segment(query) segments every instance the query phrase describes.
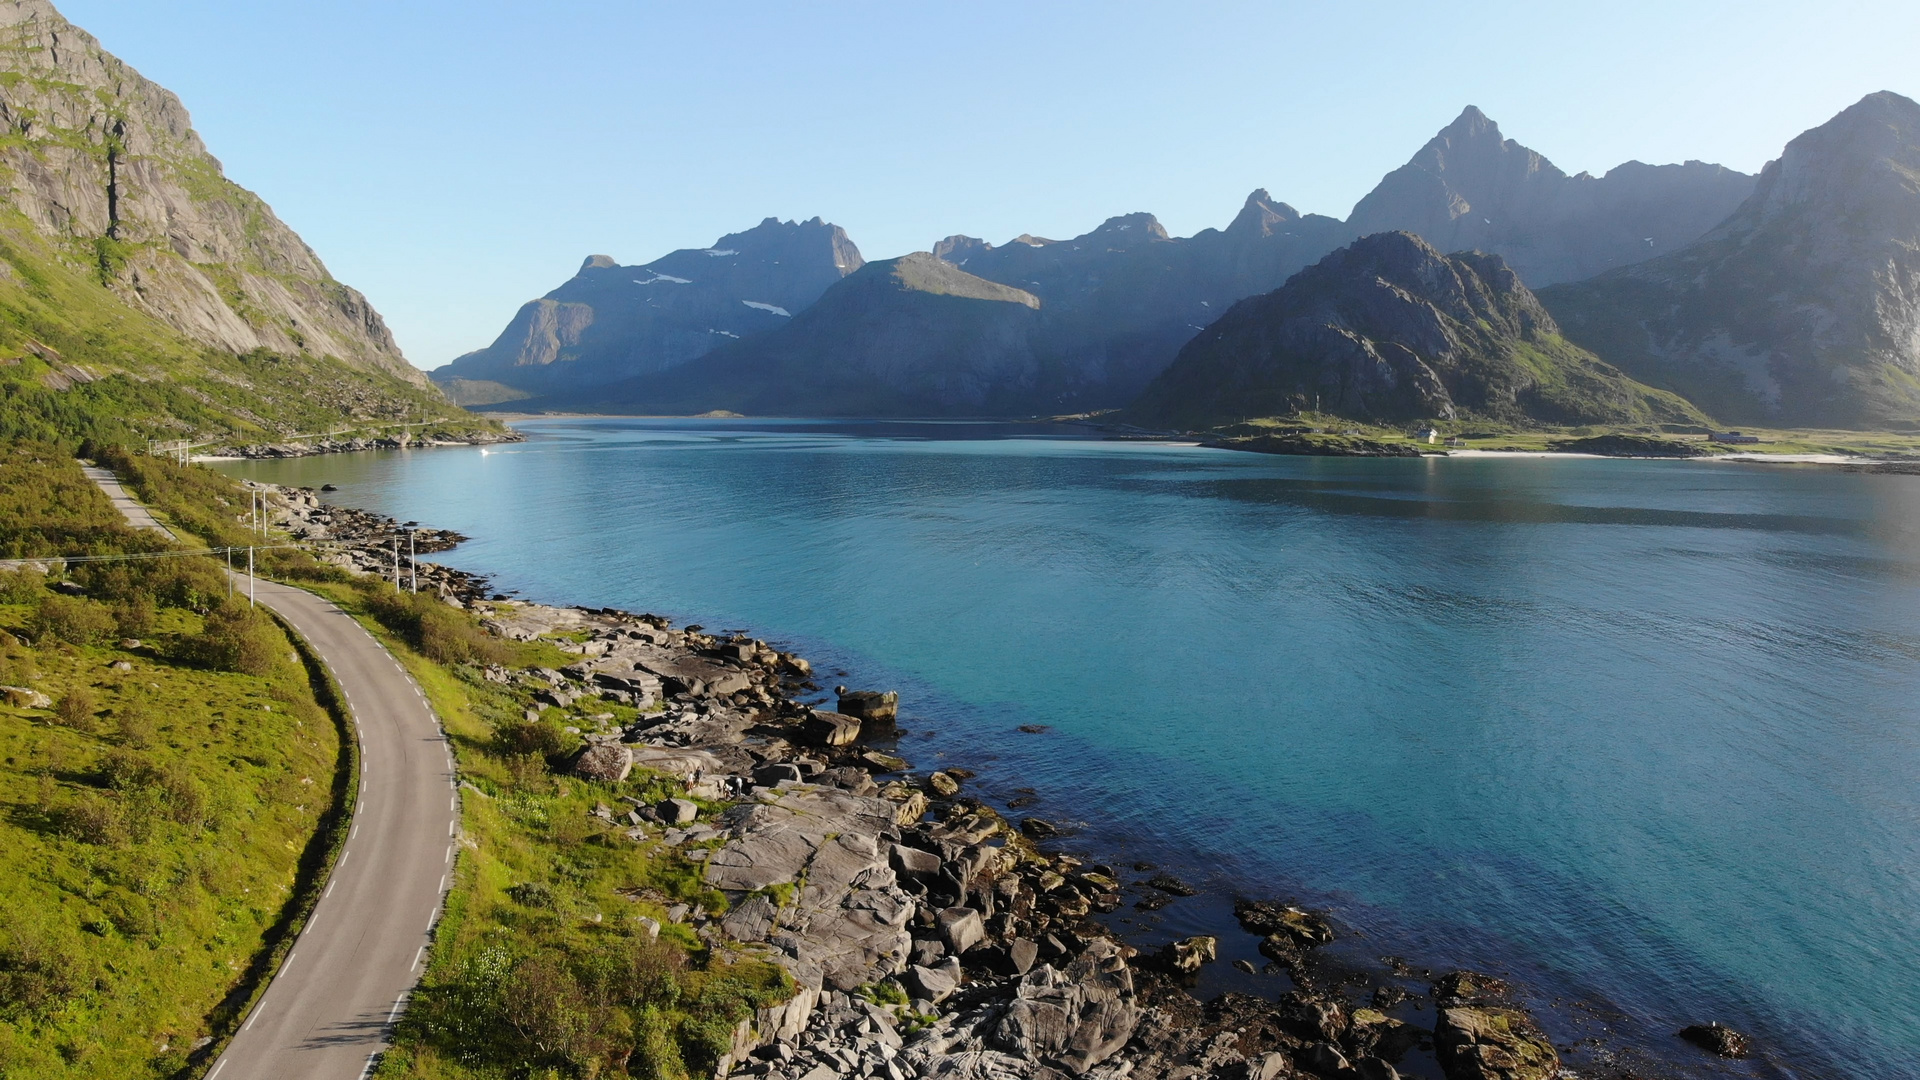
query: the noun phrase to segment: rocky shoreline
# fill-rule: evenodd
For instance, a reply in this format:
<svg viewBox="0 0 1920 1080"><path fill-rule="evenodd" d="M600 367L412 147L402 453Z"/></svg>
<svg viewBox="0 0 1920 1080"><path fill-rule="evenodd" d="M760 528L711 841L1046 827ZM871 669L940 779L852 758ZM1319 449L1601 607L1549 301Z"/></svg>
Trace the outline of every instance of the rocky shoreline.
<svg viewBox="0 0 1920 1080"><path fill-rule="evenodd" d="M488 631L509 640L550 639L580 659L560 670L487 668L485 678L531 691L529 717L596 698L646 710L625 728L598 719L562 767L590 781L617 782L643 768L683 782L689 798L596 805L592 814L632 843L667 845L703 866L704 881L730 898L724 913L673 905L667 917L687 923L717 956L761 956L792 974L797 995L740 1026L716 1076L761 1080L1062 1080L1066 1079L1387 1080L1406 1074L1460 1080L1541 1080L1563 1074L1563 1050L1575 1053L1583 1076L1645 1076L1592 1046L1558 1048L1501 979L1466 971L1435 974L1390 958L1365 971L1325 959L1338 930L1325 914L1276 900L1236 898L1234 920L1256 939L1277 994L1228 993L1203 1002L1191 991L1200 972L1222 954L1218 937L1199 934L1143 950L1101 918L1126 906L1150 912L1195 895L1195 888L1149 864L1099 865L1067 849L1060 829L1038 817L1011 818L971 794L967 769L920 770L898 755L898 695L837 687L834 710L804 702L824 693L808 661L756 639L608 608L558 608L487 594L485 579L421 562L420 578L450 603L475 611ZM391 575L392 518L323 504L310 489L270 488L275 521L298 537L335 543L329 559L356 572ZM1746 1056L1746 1039L1714 1024L1681 1035L1724 1058ZM432 550L445 550L463 538L436 531Z"/></svg>
<svg viewBox="0 0 1920 1080"><path fill-rule="evenodd" d="M465 446L482 446L525 441L525 435L507 428L503 431L480 430L456 432L436 432L383 437L358 437L347 439L323 439L210 447L196 456L208 459L278 459L372 450Z"/></svg>

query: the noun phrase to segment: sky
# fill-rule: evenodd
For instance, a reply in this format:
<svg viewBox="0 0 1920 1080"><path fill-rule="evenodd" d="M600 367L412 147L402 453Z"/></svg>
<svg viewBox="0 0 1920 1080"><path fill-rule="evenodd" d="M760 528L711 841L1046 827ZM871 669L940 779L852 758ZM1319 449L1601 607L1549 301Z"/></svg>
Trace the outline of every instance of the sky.
<svg viewBox="0 0 1920 1080"><path fill-rule="evenodd" d="M1470 103L1569 173L1700 158L1753 173L1792 137L1877 89L1920 98L1920 5L1908 0L1808 3L1612 0L1608 3L1324 3L847 2L382 0L54 0L64 14L145 75L179 94L228 176L264 197L343 281L367 293L414 364L430 369L492 341L521 304L561 284L594 252L639 264L775 217L821 217L845 227L868 260L895 257L959 232L999 243L1022 233L1070 238L1117 214L1149 210L1176 236L1225 225L1255 187L1304 211L1339 216Z"/></svg>

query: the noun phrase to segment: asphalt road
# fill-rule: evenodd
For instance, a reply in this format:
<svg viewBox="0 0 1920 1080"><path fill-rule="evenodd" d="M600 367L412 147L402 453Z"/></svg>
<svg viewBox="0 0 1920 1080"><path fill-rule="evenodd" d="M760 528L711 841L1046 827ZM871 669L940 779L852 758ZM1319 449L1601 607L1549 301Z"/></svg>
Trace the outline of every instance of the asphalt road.
<svg viewBox="0 0 1920 1080"><path fill-rule="evenodd" d="M281 615L323 660L346 696L362 751L361 781L349 836L316 909L271 984L208 1074L209 1080L351 1080L363 1076L388 1041L389 1032L418 978L452 871L459 795L448 742L417 685L391 654L352 618L329 601L293 587L258 580L256 600ZM87 470L136 526L165 530L103 470Z"/></svg>

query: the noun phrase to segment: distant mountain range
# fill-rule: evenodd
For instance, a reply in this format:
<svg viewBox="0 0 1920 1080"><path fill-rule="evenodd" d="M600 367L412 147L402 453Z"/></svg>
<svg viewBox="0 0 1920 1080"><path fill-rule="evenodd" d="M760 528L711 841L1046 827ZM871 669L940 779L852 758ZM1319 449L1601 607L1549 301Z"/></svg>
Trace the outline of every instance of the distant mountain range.
<svg viewBox="0 0 1920 1080"><path fill-rule="evenodd" d="M1412 233L1440 256L1410 261L1480 281L1465 294L1508 297L1533 331L1475 343L1471 323L1449 324L1457 370L1381 327L1355 331L1385 363L1399 345L1422 357L1443 390L1418 399L1460 414L1558 423L1577 416L1698 425L1707 417L1651 389L1680 393L1722 420L1791 424L1918 425L1920 412L1920 105L1883 92L1797 139L1758 179L1713 164L1624 164L1599 177L1566 174L1470 107L1360 201L1346 221L1301 213L1257 190L1227 228L1172 238L1151 214L1125 214L1068 241L1023 235L1003 245L952 235L925 252L867 267L836 226L767 223L719 246L744 251L754 233L808 235L785 260L765 259L751 283L711 282L711 299L672 305L654 283L671 274L681 296L705 296L691 267L710 256L680 251L634 274L599 261L521 314L495 345L434 373L435 380L476 401L462 378L522 407L677 413L716 410L824 415L1052 415L1134 406L1134 417L1219 417L1239 408L1300 408L1305 388L1352 371L1353 356L1322 335L1317 350L1240 357L1275 380L1262 388L1229 379L1222 349L1253 348L1274 320L1300 342L1302 292L1281 287L1315 264L1310 308L1322 313L1385 295L1340 268L1374 264L1379 233ZM1215 322L1249 296L1271 300L1230 327ZM1378 418L1386 399L1372 393L1339 399ZM1543 357L1533 377L1490 358ZM1555 386L1580 388L1577 408ZM788 314L760 319L768 303ZM1167 372L1180 354L1185 376Z"/></svg>
<svg viewBox="0 0 1920 1080"><path fill-rule="evenodd" d="M658 413L739 400L757 371L790 383L780 411L835 413L854 409L854 401L824 389L831 379L791 382L796 356L832 356L834 364L864 370L929 372L920 393L888 392L889 410L911 413L1060 413L1111 408L1129 403L1197 333L1238 300L1276 289L1295 273L1365 232L1387 229L1438 232L1512 257L1543 280L1563 280L1673 249L1710 229L1751 190L1752 178L1714 165L1621 166L1602 178L1567 176L1530 150L1502 138L1495 124L1471 107L1357 205L1350 221L1300 213L1262 190L1254 192L1227 228L1176 239L1149 213L1116 216L1084 235L1057 241L1025 234L999 246L968 236L949 236L928 253L967 276L1017 289L1038 299L1038 309L991 337L994 356L971 356L943 380L931 377L954 353L932 333L972 333L986 323L1008 323L1007 312L961 304L926 305L919 290L820 280L823 265L858 269L854 245L832 226L838 258L789 258L781 263L793 301L778 306L797 315L809 304L844 289L824 314L791 323L719 317L750 297L730 284L703 283L686 251L642 268L692 280L680 293L707 287L715 301L666 308L613 269L593 264L545 298L525 306L494 345L441 368L432 377L462 402ZM922 334L876 333L881 325L924 327ZM770 279L748 291L781 293ZM715 247L740 248L740 237L728 237ZM678 367L711 355L682 374Z"/></svg>

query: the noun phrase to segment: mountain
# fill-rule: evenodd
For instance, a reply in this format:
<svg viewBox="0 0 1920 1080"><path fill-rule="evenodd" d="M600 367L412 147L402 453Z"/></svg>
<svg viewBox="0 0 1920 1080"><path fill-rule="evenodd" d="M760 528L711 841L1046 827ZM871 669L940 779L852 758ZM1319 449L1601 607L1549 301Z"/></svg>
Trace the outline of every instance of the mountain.
<svg viewBox="0 0 1920 1080"><path fill-rule="evenodd" d="M603 254L588 258L575 276L542 298L525 304L491 346L465 355L434 371L432 377L459 402L477 404L537 396L591 395L592 388L636 376L663 371L698 357L725 341L749 338L778 327L819 298L830 286L863 266L862 256L842 228L816 218L799 224L768 218L750 230L721 237L711 248L678 250L643 266L622 266Z"/></svg>
<svg viewBox="0 0 1920 1080"><path fill-rule="evenodd" d="M316 255L256 196L229 181L196 134L180 100L110 54L43 0L0 0L0 151L10 263L55 256L86 266L120 302L202 346L237 354L257 349L333 356L419 383L424 377L405 361L380 317L360 293L332 279ZM31 274L23 271L4 284L10 291L31 287Z"/></svg>
<svg viewBox="0 0 1920 1080"><path fill-rule="evenodd" d="M922 252L864 265L776 331L724 344L693 363L601 388L596 393L598 408L643 413L695 413L723 409L749 414L872 416L980 415L1020 411L1041 368L1028 347L1043 304L1032 294L969 274L929 253Z"/></svg>
<svg viewBox="0 0 1920 1080"><path fill-rule="evenodd" d="M1696 242L1666 256L1540 294L1572 338L1648 382L1673 388L1728 420L1797 426L1912 427L1920 424L1920 105L1895 93L1871 94L1827 122L1792 139L1779 159L1765 166L1754 191L1728 219Z"/></svg>
<svg viewBox="0 0 1920 1080"><path fill-rule="evenodd" d="M1408 163L1390 173L1355 206L1347 222L1354 236L1396 230L1417 233L1443 251L1478 250L1500 254L1531 287L1582 279L1675 250L1695 240L1730 214L1753 191L1754 177L1700 161L1654 166L1630 160L1597 178L1585 173L1569 176L1538 153L1502 136L1496 123L1469 105L1452 124L1441 130Z"/></svg>
<svg viewBox="0 0 1920 1080"><path fill-rule="evenodd" d="M402 355L383 321L363 295L333 278L313 251L257 196L229 180L196 133L180 100L118 59L44 0L0 0L0 326L0 435L128 440L159 437L268 438L375 422L477 423L445 400Z"/></svg>
<svg viewBox="0 0 1920 1080"><path fill-rule="evenodd" d="M1643 386L1561 338L1553 320L1502 257L1476 252L1442 255L1418 235L1395 231L1365 237L1294 276L1281 289L1237 303L1190 343L1126 412L1130 421L1152 427L1200 428L1315 409L1352 419L1391 422L1463 418L1528 423L1704 423L1705 417L1676 396Z"/></svg>
<svg viewBox="0 0 1920 1080"><path fill-rule="evenodd" d="M1110 218L1092 232L1061 242L1024 235L999 247L971 237L953 236L934 246L934 254L973 275L1030 292L1041 300L1040 317L1026 346L1044 371L1025 395L1020 412L1070 412L1116 406L1129 400L1169 362L1180 347L1235 300L1273 288L1350 236L1342 222L1317 215L1303 215L1260 190L1251 194L1236 219L1224 230L1209 229L1189 238L1173 238L1152 214L1137 213Z"/></svg>

